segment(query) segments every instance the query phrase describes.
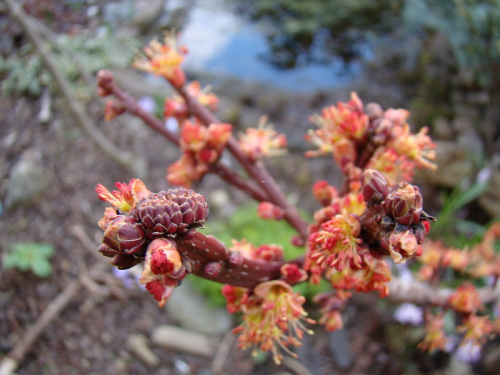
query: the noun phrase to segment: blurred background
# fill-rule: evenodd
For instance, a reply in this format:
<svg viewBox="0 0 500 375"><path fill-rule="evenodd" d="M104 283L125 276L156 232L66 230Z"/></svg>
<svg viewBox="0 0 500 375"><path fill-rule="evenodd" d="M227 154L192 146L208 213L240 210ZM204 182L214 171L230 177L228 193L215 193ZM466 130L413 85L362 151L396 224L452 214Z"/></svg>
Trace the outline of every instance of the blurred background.
<svg viewBox="0 0 500 375"><path fill-rule="evenodd" d="M443 352L425 355L415 348L424 331L408 310L401 312L375 295L357 296L343 315L347 327L330 335L320 329L298 350L299 359L278 367L264 354L252 359L249 351L240 351L229 330L239 319L226 313L217 287L207 282L184 282L163 309L137 284L138 270L116 272L96 250L102 234L97 225L105 206L93 192L97 182L111 188L115 182L140 177L153 192L167 188L164 169L178 158L178 150L127 114L106 124L103 103L96 95L95 74L101 68L111 69L121 86L139 100L143 108L162 117L164 98L173 93L164 81L129 68L137 50L170 28L180 32L180 41L190 50L183 65L189 80L198 80L220 98L218 118L234 125L236 133L255 126L264 114L279 132L288 134L289 155L266 162L290 200L308 215L319 208L311 194L311 185L320 178L338 186L341 176L331 158L304 159L304 152L312 147L302 138L311 125L309 116L338 101L347 101L354 90L365 103L378 102L385 108L405 108L411 111L409 122L414 132L427 125L437 145L438 172L417 172L415 180L423 192L425 210L439 219L430 234L452 246L464 247L479 241L489 224L500 217L500 5L497 1L449 0L437 2L428 0L337 1L307 0L106 0L1 0L0 5L0 249L2 261L0 277L0 364L10 352L19 361L15 374L416 374L495 374L500 361L500 351L494 340L480 352ZM211 174L193 188L206 196L212 212L206 230L230 244L231 238L246 238L258 244L277 242L298 254L288 243L293 231L279 223L261 223L256 219L255 206L241 193L229 187ZM29 341L26 334L50 308L55 312L36 340ZM12 4L22 4L23 12L12 17ZM81 116L71 103L76 103L85 112ZM113 146L100 144L96 139L107 139ZM31 39L27 30L34 32L40 44ZM135 162L116 163L130 156ZM305 288L301 291L311 296L315 291Z"/></svg>

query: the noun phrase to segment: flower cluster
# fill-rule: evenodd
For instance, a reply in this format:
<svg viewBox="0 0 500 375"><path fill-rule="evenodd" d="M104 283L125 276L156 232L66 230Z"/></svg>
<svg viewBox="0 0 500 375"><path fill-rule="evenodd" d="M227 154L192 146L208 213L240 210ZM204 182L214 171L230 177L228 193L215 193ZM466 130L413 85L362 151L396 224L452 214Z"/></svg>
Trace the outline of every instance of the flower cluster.
<svg viewBox="0 0 500 375"><path fill-rule="evenodd" d="M316 151L309 151L306 156L316 156L329 153L332 153L337 163L342 167L350 163L354 163L357 158L357 149L356 144L362 141L366 135L369 120L368 115L364 112L363 105L357 94L351 93L351 99L346 103L338 102L336 106L330 106L323 109L321 115L312 116L310 120L320 128L314 131L309 131L307 139L313 143L319 149Z"/></svg>
<svg viewBox="0 0 500 375"><path fill-rule="evenodd" d="M418 275L421 280L428 281L439 276L440 271L450 268L472 278L478 278L491 277L496 278L500 277L500 255L495 252L494 247L494 243L500 236L500 223L495 223L489 227L484 236L482 241L468 249L458 249L446 246L441 241L427 241L423 247L423 253L419 260L422 265L418 271Z"/></svg>
<svg viewBox="0 0 500 375"><path fill-rule="evenodd" d="M261 117L257 128L248 128L245 134L240 135L239 144L244 154L252 161L260 160L265 157L276 156L284 154L286 152L285 148L287 144L285 135L277 133L270 124L267 124L267 116Z"/></svg>
<svg viewBox="0 0 500 375"><path fill-rule="evenodd" d="M363 196L368 206L361 218L362 225L364 229L364 237L368 244L375 248L383 254L390 254L393 260L397 263L405 262L405 259L421 254L422 250L420 246L423 242L428 230L429 221L436 220L422 210L422 197L418 188L406 182L401 182L390 188L382 174L374 170L366 170L363 175Z"/></svg>
<svg viewBox="0 0 500 375"><path fill-rule="evenodd" d="M206 127L196 120L192 122L189 120L184 120L181 127L181 136L180 145L182 152L180 159L167 168L167 181L174 185L190 187L193 181L199 180L209 171L211 166L219 159L231 135L232 127L230 124L212 124Z"/></svg>
<svg viewBox="0 0 500 375"><path fill-rule="evenodd" d="M486 232L481 242L469 249L458 249L445 246L441 241L427 241L423 247L423 255L418 259L421 266L417 274L420 279L432 283L438 282L441 274L447 269L451 269L469 279L496 279L500 274L500 258L494 249L494 241L500 237L500 224L494 223ZM446 301L446 305L439 308L439 314L443 315L446 309L456 313L456 331L461 334L460 346L471 345L475 347L480 347L490 335L500 330L500 326L487 315L478 315L484 313L485 307L475 286L467 280L455 290ZM422 348L430 351L434 349L444 349L442 337L446 337L442 328L432 323L429 317L429 323L425 325L427 333ZM441 339L432 341L436 337L441 337Z"/></svg>
<svg viewBox="0 0 500 375"><path fill-rule="evenodd" d="M425 325L426 335L419 346L423 350L432 351L437 349L441 350L445 350L450 341L445 333L444 324L445 310L450 309L454 311L458 314L456 321L456 330L461 336L459 343L461 347L469 345L471 346L480 347L494 332L498 330L487 315L479 316L477 313L485 309L482 303L477 290L471 283L465 282L454 291L447 300L447 305L441 308L434 314L428 314Z"/></svg>
<svg viewBox="0 0 500 375"><path fill-rule="evenodd" d="M163 44L156 39L152 40L149 45L143 48L143 54L139 55L133 64L136 69L142 70L165 78L175 87L179 87L185 84L186 78L184 73L180 66L184 59L184 55L187 55L187 50L184 46L178 47L176 36L172 33L167 32L165 35Z"/></svg>
<svg viewBox="0 0 500 375"><path fill-rule="evenodd" d="M352 92L351 99L346 103L340 102L335 106L331 106L324 108L320 115L312 116L311 121L317 125L318 129L310 130L306 138L316 146L318 150L306 152L306 156L316 156L331 153L337 163L346 175L353 173L352 168L369 169L375 169L381 172L391 185L401 181L411 181L414 167L435 169L437 167L430 161L435 159L434 145L427 133L427 128L423 128L416 134L412 134L407 121L409 114L408 110L398 109L388 109L384 111L378 104L372 103L368 104L365 109L363 103L356 94Z"/></svg>
<svg viewBox="0 0 500 375"><path fill-rule="evenodd" d="M238 345L242 348L253 348L253 354L257 354L257 349L271 352L276 363L280 363L283 357L279 350L283 350L291 355L296 356L288 348L293 347L298 347L303 336L304 332L312 333L304 327L304 323L314 323L312 319L307 318L307 314L302 306L305 302L305 298L299 294L294 292L289 284L281 280L274 280L259 284L252 290L227 285L223 286L223 294L227 301L228 310L232 313L241 311L243 315L242 324L234 329L233 333L240 333Z"/></svg>
<svg viewBox="0 0 500 375"><path fill-rule="evenodd" d="M96 191L100 199L111 204L105 211L104 217L99 221L99 225L104 232L102 244L99 249L102 255L112 258L111 264L120 269L126 269L145 261L145 267L140 281L162 306L173 290L186 275L186 270L183 266L173 238L186 233L191 229L203 226L208 216L208 207L203 196L186 189L169 190L156 193L151 193L139 179L132 179L129 184L121 183L116 184L118 190L110 192L101 184L97 184Z"/></svg>
<svg viewBox="0 0 500 375"><path fill-rule="evenodd" d="M219 101L216 95L209 92L209 88L201 89L199 81L193 81L186 86L186 90L189 96L198 101L202 105L212 111L216 111L218 106ZM188 106L184 99L179 95L175 95L171 98L166 98L164 105L164 118L174 117L180 123L189 118L190 115Z"/></svg>
<svg viewBox="0 0 500 375"><path fill-rule="evenodd" d="M419 188L410 184L415 168L435 169L435 147L425 127L415 134L410 131L408 111L403 109L384 109L376 103L365 105L354 92L349 101L327 107L310 119L317 127L305 136L318 149L307 152L306 156L332 155L346 179L338 190L322 179L313 185L313 194L322 207L314 213L312 225L305 222L275 185L261 160L266 157L284 154L287 138L274 130L264 115L257 127L248 129L236 140L232 138L232 125L219 122L212 112L217 110L218 99L195 82L186 85L186 77L180 66L188 50L178 46L174 34L168 33L163 43L153 40L134 63L136 68L164 77L179 94L165 100L164 118L175 118L179 125L179 136L165 131L164 136L181 147L180 159L167 168L167 181L186 188L212 170L260 202L258 212L261 218L287 221L299 232L292 242L296 246L306 245L305 256L286 262L283 247L278 245L256 246L247 240L235 241L229 249L214 237L205 236L191 229L203 226L208 214L208 208L203 197L187 189L169 190L152 194L139 179L117 186L117 190L110 192L100 184L96 188L99 198L110 203L99 223L104 232L103 242L99 249L118 268L127 269L141 262L146 263L140 281L162 306L188 272L226 284L223 293L230 313L242 312L242 324L233 331L239 334L240 347L271 352L276 362L282 361L282 350L292 355L292 347L298 347L306 329L304 323L313 323L304 310L305 298L292 289L292 285L306 281L316 284L323 279L330 284L332 291L318 295L313 299L320 307L319 323L331 331L343 327L342 312L353 293L375 291L382 297L388 296L391 277L390 262L401 263L421 255L420 278L436 285L444 267L449 267L469 279L500 276L500 259L493 249L493 243L500 235L500 225L492 226L481 243L465 251L447 248L437 242L421 247L434 218L425 213ZM462 333L463 343L474 345L483 341L496 329L485 313L482 300L473 283L465 283L446 298L425 310L426 335L421 345L425 350L444 349L448 342L444 329L446 313L454 312L457 331ZM98 74L100 95L121 97L109 71ZM111 99L106 106L105 115L107 121L133 107L129 102ZM217 165L226 147L248 174L248 180L230 167ZM158 130L163 124L162 120L155 121L136 111L138 115Z"/></svg>
<svg viewBox="0 0 500 375"><path fill-rule="evenodd" d="M257 246L249 242L245 239L238 241L233 239L232 244L231 251L240 253L244 258L254 260L260 260L268 262L277 261L282 261L284 258L284 251L282 246L274 244L268 244Z"/></svg>
<svg viewBox="0 0 500 375"><path fill-rule="evenodd" d="M351 290L359 292L378 291L382 298L389 294L388 283L391 279L391 271L383 255L390 255L397 264L403 262L408 258L421 254L420 246L426 233L426 223L434 219L422 211L422 198L417 187L405 182L390 187L382 173L372 170L367 170L361 176L362 186L356 181L351 181L349 193L342 196L334 188L324 181L317 182L313 187L314 196L324 206L314 214L315 222L311 227L306 257L305 268L310 274L310 282L319 283L322 278L327 279L336 293L325 298L319 298L323 313L320 323L326 324L329 328L341 326L340 310L350 295Z"/></svg>

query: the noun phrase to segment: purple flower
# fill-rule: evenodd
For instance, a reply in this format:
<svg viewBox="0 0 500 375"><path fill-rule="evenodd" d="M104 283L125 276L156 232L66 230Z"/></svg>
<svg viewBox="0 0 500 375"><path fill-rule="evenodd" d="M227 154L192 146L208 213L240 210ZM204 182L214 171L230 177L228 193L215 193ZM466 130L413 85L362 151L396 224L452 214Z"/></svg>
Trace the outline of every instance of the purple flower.
<svg viewBox="0 0 500 375"><path fill-rule="evenodd" d="M417 325L421 325L423 322L423 313L422 309L414 304L410 303L404 303L397 308L393 316L395 320L403 324Z"/></svg>
<svg viewBox="0 0 500 375"><path fill-rule="evenodd" d="M459 360L467 363L476 362L480 359L481 355L481 350L480 346L476 344L466 340L465 344L459 346L456 351L456 355Z"/></svg>
<svg viewBox="0 0 500 375"><path fill-rule="evenodd" d="M134 288L134 286L142 286L139 282L139 276L141 276L134 273L131 269L127 269L121 270L115 267L114 266L112 271L115 277L121 279L125 288L130 289Z"/></svg>

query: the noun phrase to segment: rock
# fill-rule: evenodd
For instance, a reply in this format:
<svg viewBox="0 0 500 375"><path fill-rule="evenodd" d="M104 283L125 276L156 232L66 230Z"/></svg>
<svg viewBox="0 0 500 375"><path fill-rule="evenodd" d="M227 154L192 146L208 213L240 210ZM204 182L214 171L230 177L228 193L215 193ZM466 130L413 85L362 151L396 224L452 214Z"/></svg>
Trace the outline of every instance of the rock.
<svg viewBox="0 0 500 375"><path fill-rule="evenodd" d="M215 353L215 348L214 344L206 335L169 325L162 325L155 327L151 334L151 339L154 344L165 348L188 353L199 356L208 357L212 357Z"/></svg>
<svg viewBox="0 0 500 375"><path fill-rule="evenodd" d="M468 363L463 362L459 360L455 355L451 356L449 365L441 372L437 372L437 374L448 375L473 375L474 373L472 366Z"/></svg>
<svg viewBox="0 0 500 375"><path fill-rule="evenodd" d="M227 332L231 328L232 320L230 315L225 309L209 307L207 300L188 283L184 282L180 287L179 286L167 301L166 306L171 316L183 327L190 330L200 332L209 335Z"/></svg>
<svg viewBox="0 0 500 375"><path fill-rule="evenodd" d="M290 369L295 373L305 374L320 374L322 371L322 364L321 355L318 349L315 344L316 336L304 335L302 342L302 346L298 347L295 351L298 356L298 360L294 360L293 358L286 356L283 361L283 364Z"/></svg>
<svg viewBox="0 0 500 375"><path fill-rule="evenodd" d="M24 206L32 203L38 200L43 193L49 188L51 179L47 170L37 161L32 153L26 152L16 164L12 168L10 172L6 190L5 205L7 210L13 209L20 206Z"/></svg>
<svg viewBox="0 0 500 375"><path fill-rule="evenodd" d="M432 128L432 130L435 135L436 139L445 140L452 140L454 136L454 133L452 128L449 122L446 118L442 117L438 117L434 122Z"/></svg>
<svg viewBox="0 0 500 375"><path fill-rule="evenodd" d="M478 203L487 213L493 217L500 217L500 169L493 166L490 167L491 175L489 182L489 188L487 192L478 198Z"/></svg>
<svg viewBox="0 0 500 375"><path fill-rule="evenodd" d="M136 0L134 8L134 13L132 17L129 22L130 25L138 28L139 30L143 30L147 29L156 22L161 15L165 4L165 0Z"/></svg>
<svg viewBox="0 0 500 375"><path fill-rule="evenodd" d="M350 367L353 363L354 357L350 349L350 341L345 330L344 329L340 329L332 332L328 333L328 345L336 364L339 369L346 369Z"/></svg>
<svg viewBox="0 0 500 375"><path fill-rule="evenodd" d="M425 169L420 170L416 170L415 180L424 182L430 185L447 187L452 188L456 187L464 178L469 177L473 170L473 163L470 159L467 150L458 146L455 141L436 141L436 149L437 157L435 161L438 167L437 172Z"/></svg>
<svg viewBox="0 0 500 375"><path fill-rule="evenodd" d="M160 365L160 360L156 354L148 347L148 340L144 335L140 334L131 334L127 339L126 343L128 350L143 362L147 365L152 367Z"/></svg>

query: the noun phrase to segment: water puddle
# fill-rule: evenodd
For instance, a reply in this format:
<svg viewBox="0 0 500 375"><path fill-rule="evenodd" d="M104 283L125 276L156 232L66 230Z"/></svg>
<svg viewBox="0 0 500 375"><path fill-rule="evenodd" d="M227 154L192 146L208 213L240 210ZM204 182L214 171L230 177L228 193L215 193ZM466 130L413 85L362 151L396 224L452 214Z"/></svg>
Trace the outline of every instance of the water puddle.
<svg viewBox="0 0 500 375"><path fill-rule="evenodd" d="M257 25L249 22L234 14L218 2L210 1L204 1L196 4L190 9L187 21L181 32L181 40L188 47L189 52L185 60L185 68L194 72L208 72L236 78L248 81L273 85L275 88L304 93L324 89L336 88L350 83L361 71L361 62L355 62L347 65L339 58L334 58L332 62L326 65L313 64L288 70L281 70L262 60L262 56L269 52L265 37Z"/></svg>

